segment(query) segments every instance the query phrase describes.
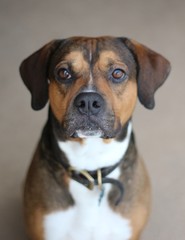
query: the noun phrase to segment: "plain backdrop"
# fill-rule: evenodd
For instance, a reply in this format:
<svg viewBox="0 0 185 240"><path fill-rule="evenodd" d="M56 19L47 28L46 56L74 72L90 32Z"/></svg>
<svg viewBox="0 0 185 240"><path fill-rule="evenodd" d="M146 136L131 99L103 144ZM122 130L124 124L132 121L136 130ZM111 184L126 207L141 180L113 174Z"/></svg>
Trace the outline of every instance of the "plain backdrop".
<svg viewBox="0 0 185 240"><path fill-rule="evenodd" d="M82 35L93 36L104 35L125 36L135 39L162 54L171 61L172 71L164 86L156 93L156 107L153 111L147 110L138 102L136 110L133 118L137 141L140 152L144 158L150 175L153 190L151 218L143 235L143 240L184 240L185 230L185 98L185 1L181 0L128 0L46 0L0 0L0 7L0 239L7 240L25 240L22 216L21 203L22 188L26 171L47 115L47 108L35 113L30 106L30 95L20 79L19 72L19 66L22 60L46 43L53 39L64 38L75 35Z"/></svg>

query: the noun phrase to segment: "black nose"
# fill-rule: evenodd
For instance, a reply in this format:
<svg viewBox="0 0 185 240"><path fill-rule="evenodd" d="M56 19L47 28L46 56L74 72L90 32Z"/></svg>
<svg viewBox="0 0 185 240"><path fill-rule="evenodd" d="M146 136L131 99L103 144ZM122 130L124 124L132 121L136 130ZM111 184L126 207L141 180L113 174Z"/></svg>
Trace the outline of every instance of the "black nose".
<svg viewBox="0 0 185 240"><path fill-rule="evenodd" d="M104 101L102 97L97 93L90 92L86 93L81 93L76 97L74 101L74 105L76 106L78 110L81 114L90 115L96 115L101 111L103 110L104 106Z"/></svg>

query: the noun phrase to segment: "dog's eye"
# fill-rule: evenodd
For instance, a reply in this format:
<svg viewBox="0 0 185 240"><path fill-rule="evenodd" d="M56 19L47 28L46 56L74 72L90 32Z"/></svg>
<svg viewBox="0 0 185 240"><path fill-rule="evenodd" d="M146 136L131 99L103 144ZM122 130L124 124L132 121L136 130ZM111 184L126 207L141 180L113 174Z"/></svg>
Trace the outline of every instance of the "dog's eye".
<svg viewBox="0 0 185 240"><path fill-rule="evenodd" d="M125 71L121 69L117 68L118 69L114 69L113 73L112 71L112 76L115 81L118 82L126 79L127 77L127 75Z"/></svg>
<svg viewBox="0 0 185 240"><path fill-rule="evenodd" d="M58 76L60 80L67 80L71 79L72 76L71 75L68 70L64 68L60 68L58 71Z"/></svg>

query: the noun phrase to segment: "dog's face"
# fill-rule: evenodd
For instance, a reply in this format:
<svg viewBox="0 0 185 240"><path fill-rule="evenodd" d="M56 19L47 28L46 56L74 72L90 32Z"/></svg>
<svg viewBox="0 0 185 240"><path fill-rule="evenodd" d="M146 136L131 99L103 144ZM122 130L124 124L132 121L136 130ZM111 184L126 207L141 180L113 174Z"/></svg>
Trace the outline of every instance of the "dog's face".
<svg viewBox="0 0 185 240"><path fill-rule="evenodd" d="M132 115L138 95L141 102L146 108L154 108L154 93L159 86L163 83L167 76L170 68L169 62L160 55L139 44L124 38L103 37L99 38L76 37L63 40L59 40L51 42L35 53L23 62L20 69L22 78L32 94L32 107L35 109L41 109L46 103L49 95L50 106L55 117L60 124L66 137L85 137L94 136L104 138L114 138L120 133L122 128Z"/></svg>
<svg viewBox="0 0 185 240"><path fill-rule="evenodd" d="M119 132L121 128L131 115L136 102L137 96L136 71L136 65L133 57L129 50L122 44L115 40L107 38L96 39L82 38L75 38L63 42L58 50L51 60L49 72L50 85L49 86L49 97L52 110L57 119L63 126L67 135L75 137L86 136L97 136L105 138L112 138Z"/></svg>

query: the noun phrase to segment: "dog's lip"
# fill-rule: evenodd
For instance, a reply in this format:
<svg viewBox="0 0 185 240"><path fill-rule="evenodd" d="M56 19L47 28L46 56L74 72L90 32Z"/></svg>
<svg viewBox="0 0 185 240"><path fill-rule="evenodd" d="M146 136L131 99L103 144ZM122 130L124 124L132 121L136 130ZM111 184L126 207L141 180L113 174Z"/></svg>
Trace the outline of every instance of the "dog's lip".
<svg viewBox="0 0 185 240"><path fill-rule="evenodd" d="M95 126L91 127L93 126L80 126L80 127L73 129L73 130L70 134L71 137L75 138L79 138L94 137L102 137L104 135L104 131L99 127Z"/></svg>
<svg viewBox="0 0 185 240"><path fill-rule="evenodd" d="M116 136L112 135L109 133L106 134L103 130L99 129L95 130L76 130L71 134L70 135L71 138L96 138L111 139L115 137Z"/></svg>
<svg viewBox="0 0 185 240"><path fill-rule="evenodd" d="M102 130L100 129L96 129L98 130L79 130L75 131L75 135L80 138L90 138L88 137L93 138L100 138L103 134Z"/></svg>

